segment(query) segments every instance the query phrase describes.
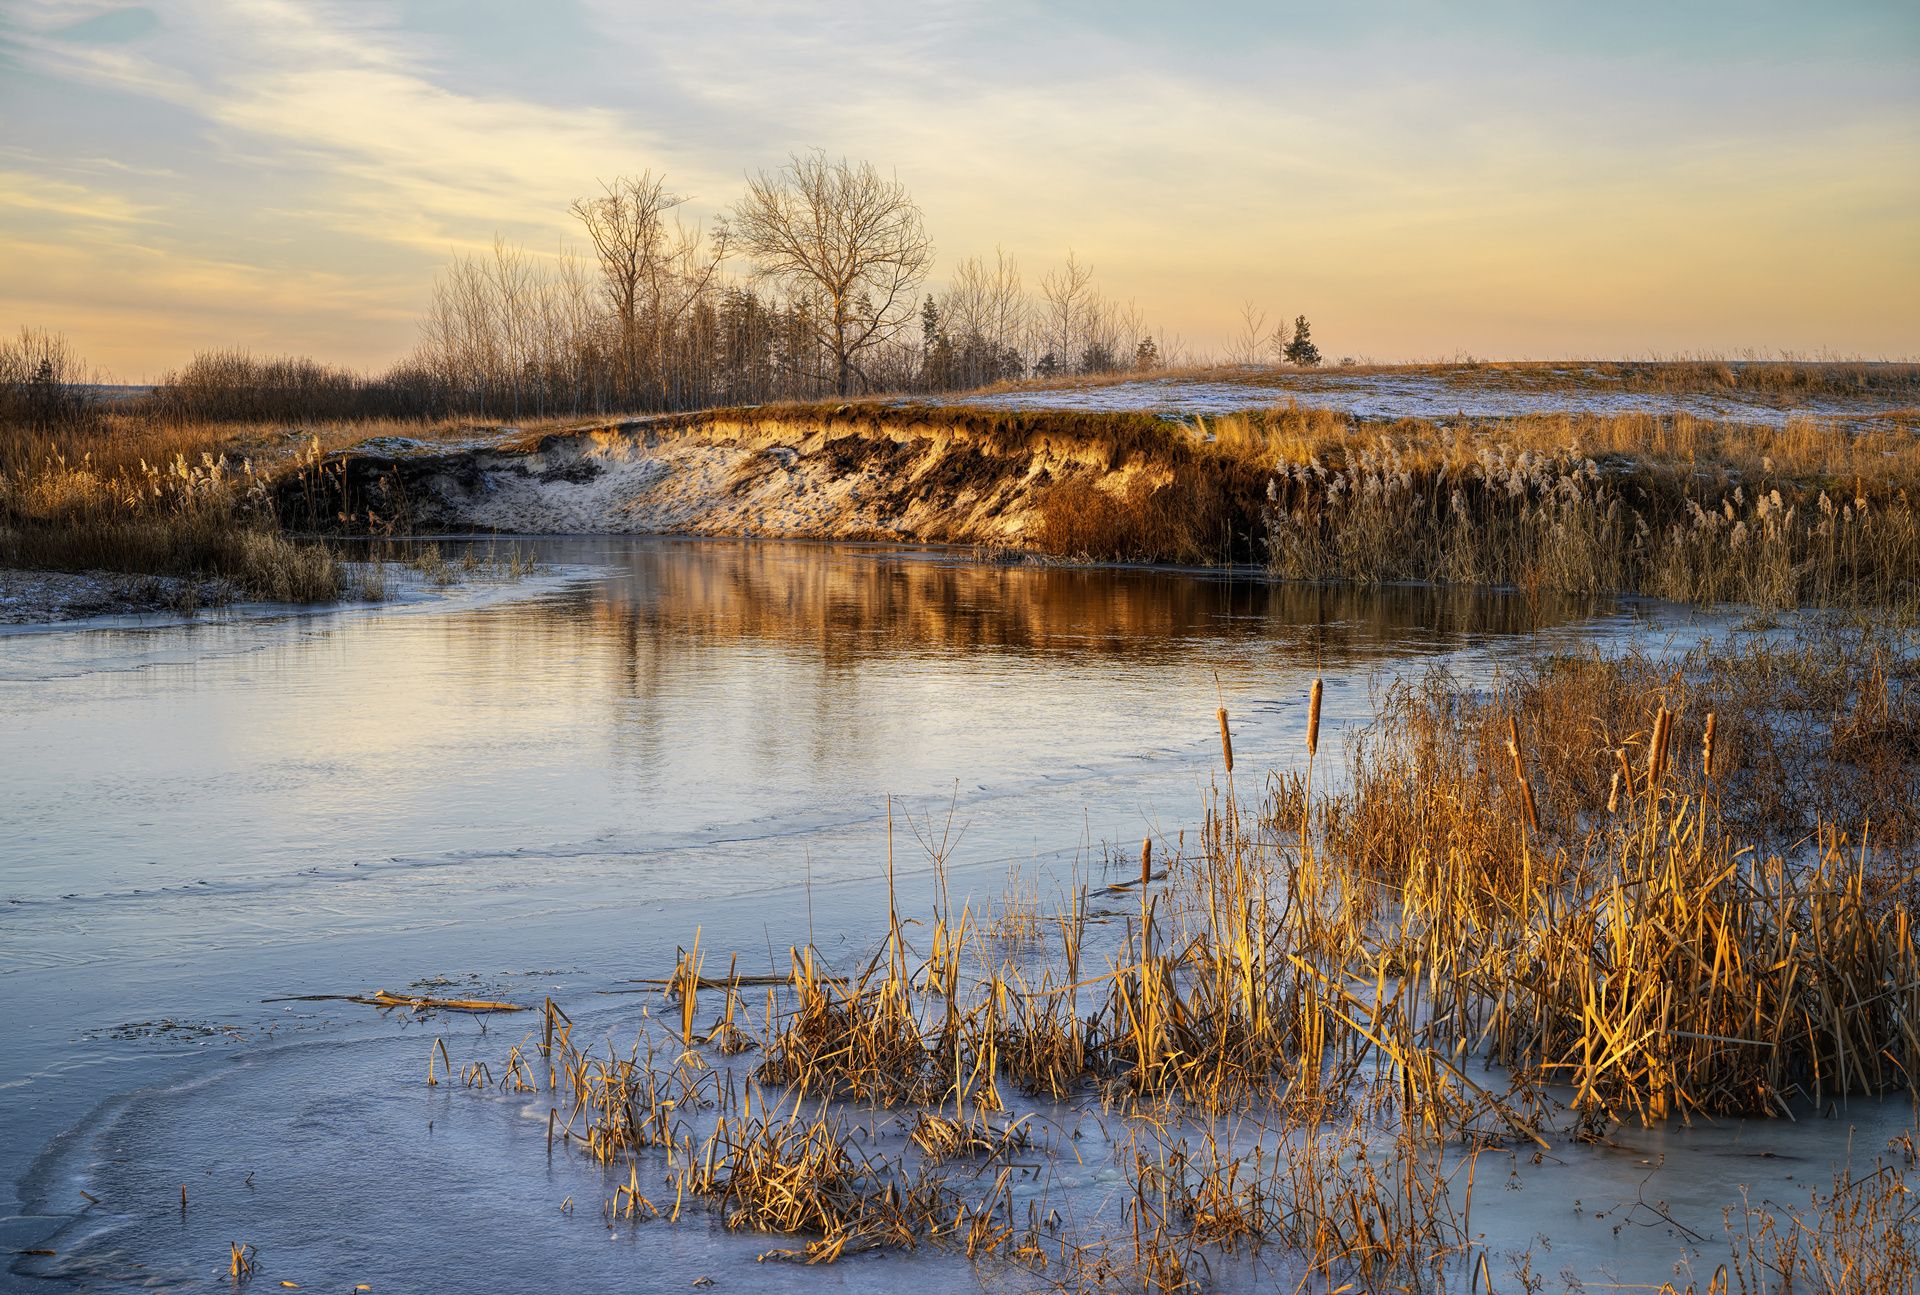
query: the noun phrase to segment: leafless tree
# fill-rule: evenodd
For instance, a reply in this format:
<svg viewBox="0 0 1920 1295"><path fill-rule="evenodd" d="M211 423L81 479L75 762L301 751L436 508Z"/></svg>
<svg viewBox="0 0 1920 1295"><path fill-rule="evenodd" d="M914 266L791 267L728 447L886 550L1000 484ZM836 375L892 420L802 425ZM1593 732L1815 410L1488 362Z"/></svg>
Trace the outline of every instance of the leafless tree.
<svg viewBox="0 0 1920 1295"><path fill-rule="evenodd" d="M666 191L664 180L649 170L636 177L621 176L602 183L602 196L575 200L569 209L585 228L599 261L604 289L619 333L623 375L631 394L639 385L639 369L644 346L642 335L643 296L658 280L669 251L666 216L686 199Z"/></svg>
<svg viewBox="0 0 1920 1295"><path fill-rule="evenodd" d="M1044 303L1041 330L1042 366L1050 356L1053 368L1061 372L1074 369L1076 350L1098 297L1093 287L1092 267L1079 262L1070 249L1062 268L1047 273L1042 279L1041 294Z"/></svg>
<svg viewBox="0 0 1920 1295"><path fill-rule="evenodd" d="M783 286L791 297L815 299L819 307L807 314L832 360L834 390L846 395L866 353L889 342L915 319L915 291L924 279L933 254L920 210L897 178L884 176L869 162L836 161L817 151L793 156L780 172L750 175L746 194L734 207L730 231L752 259L760 275Z"/></svg>
<svg viewBox="0 0 1920 1295"><path fill-rule="evenodd" d="M622 176L602 183L602 195L575 201L570 210L583 226L594 248L617 336L626 399L671 408L687 401L686 372L668 355L684 337L683 326L696 303L703 300L728 252L724 230L709 240L697 226L691 228L672 215L687 199L666 189L664 178L647 171L636 177Z"/></svg>
<svg viewBox="0 0 1920 1295"><path fill-rule="evenodd" d="M1286 341L1284 325L1271 329L1267 325L1268 315L1250 300L1243 303L1240 314L1240 325L1229 341L1225 358L1230 363L1249 366L1278 361L1280 351Z"/></svg>

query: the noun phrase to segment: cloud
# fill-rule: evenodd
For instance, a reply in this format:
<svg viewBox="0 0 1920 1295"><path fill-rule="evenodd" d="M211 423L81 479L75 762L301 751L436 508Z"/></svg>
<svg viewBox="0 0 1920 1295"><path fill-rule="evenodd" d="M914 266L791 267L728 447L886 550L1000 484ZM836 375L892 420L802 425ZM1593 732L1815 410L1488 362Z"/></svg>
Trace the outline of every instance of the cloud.
<svg viewBox="0 0 1920 1295"><path fill-rule="evenodd" d="M0 258L23 268L0 287L6 310L108 309L70 262L92 255L135 300L179 299L182 339L232 327L363 364L392 358L447 253L483 247L497 230L546 252L571 233L566 204L612 173L662 169L699 219L722 209L748 171L815 145L894 167L924 205L945 262L1005 245L1037 276L1070 246L1095 265L1110 295L1140 298L1156 326L1206 343L1251 295L1277 313L1309 309L1334 348L1396 353L1561 351L1626 345L1656 309L1696 330L1779 330L1778 344L1909 351L1920 344L1882 300L1920 287L1903 219L1920 203L1920 184L1901 163L1920 150L1912 44L1841 23L1803 50L1774 18L1719 52L1709 30L1657 11L1603 28L1468 14L1440 23L1418 5L1348 15L1179 15L1161 6L932 3L904 18L893 2L636 6L620 0L563 0L512 12L506 1L447 10L313 0L177 0L153 9L53 0L1 23L0 111L20 145L0 151ZM143 343L171 356L184 349L142 322ZM29 245L73 254L46 265L21 253Z"/></svg>
<svg viewBox="0 0 1920 1295"><path fill-rule="evenodd" d="M80 221L125 224L150 222L153 218L150 209L116 192L63 181L45 173L26 170L0 169L0 208L70 217Z"/></svg>

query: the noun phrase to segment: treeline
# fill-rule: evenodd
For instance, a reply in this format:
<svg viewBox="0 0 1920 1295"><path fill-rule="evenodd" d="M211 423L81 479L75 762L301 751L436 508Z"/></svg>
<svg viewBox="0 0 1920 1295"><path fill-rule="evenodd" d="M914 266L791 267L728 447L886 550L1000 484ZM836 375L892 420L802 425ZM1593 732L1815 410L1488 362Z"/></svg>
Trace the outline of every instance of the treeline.
<svg viewBox="0 0 1920 1295"><path fill-rule="evenodd" d="M751 180L748 194L710 231L684 223L674 213L686 201L650 174L608 182L600 195L572 204L594 256L539 258L499 240L488 254L459 256L438 278L416 351L387 381L423 394L436 412L516 417L555 412L682 409L852 392L941 392L1023 378L1157 368L1168 358L1136 307L1115 304L1096 287L1091 268L1072 254L1030 290L1017 263L1004 253L960 260L944 289L921 291L931 254L910 196L871 167L815 155L796 156L785 170Z"/></svg>
<svg viewBox="0 0 1920 1295"><path fill-rule="evenodd" d="M262 357L234 350L204 352L163 377L145 403L152 413L188 421L459 417L514 420L567 414L666 411L860 392L942 393L1024 378L1156 369L1181 361L1132 304L1120 305L1097 288L1091 267L1071 254L1030 288L1015 260L1003 253L958 261L945 287L931 291L925 282L934 256L919 209L899 181L865 164L809 152L777 171L750 176L746 191L709 230L679 217L686 200L651 173L615 179L570 206L588 249L545 258L498 239L487 253L460 255L437 276L415 349L386 373L370 375L297 357ZM0 419L37 425L90 416L90 402L64 339L39 332L0 353ZM1315 363L1303 321L1285 359Z"/></svg>
<svg viewBox="0 0 1920 1295"><path fill-rule="evenodd" d="M1091 269L1072 255L1030 291L1011 257L962 260L944 289L926 288L933 253L919 208L900 183L871 166L812 153L796 155L779 171L750 176L745 194L708 230L679 216L686 200L651 173L612 180L570 206L589 250L544 258L498 239L488 253L460 255L437 277L414 352L384 374L367 375L294 357L260 357L237 351L206 352L162 378L150 400L155 412L184 419L235 421L311 418L470 416L509 420L578 413L663 411L875 391L938 392L1021 378L1156 367L1166 356L1135 308L1118 306L1096 288ZM38 389L4 374L8 402L33 404L36 417L55 416L48 392L66 389L59 374Z"/></svg>

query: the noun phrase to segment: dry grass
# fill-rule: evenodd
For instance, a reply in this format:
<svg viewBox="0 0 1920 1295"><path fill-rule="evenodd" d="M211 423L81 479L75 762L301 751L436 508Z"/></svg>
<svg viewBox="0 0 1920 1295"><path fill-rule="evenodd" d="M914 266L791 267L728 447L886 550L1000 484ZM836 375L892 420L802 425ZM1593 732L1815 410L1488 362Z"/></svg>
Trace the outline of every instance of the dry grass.
<svg viewBox="0 0 1920 1295"><path fill-rule="evenodd" d="M1405 424L1363 440L1323 436L1309 419L1297 431L1245 423L1229 440L1244 454L1263 444L1278 465L1268 488L1268 564L1290 579L1362 581L1420 580L1577 593L1629 592L1699 603L1735 602L1770 607L1853 605L1920 607L1920 523L1913 506L1920 489L1920 439L1907 432L1858 432L1794 425L1778 433L1742 433L1682 419L1513 420L1481 432Z"/></svg>
<svg viewBox="0 0 1920 1295"><path fill-rule="evenodd" d="M1089 894L1077 893L1039 939L1020 900L1017 939L941 899L914 950L893 904L881 947L856 972L833 974L815 949L793 951L786 977L706 979L698 939L668 981L667 1048L589 1055L555 1007L495 1074L469 1066L469 1085L554 1094L554 1136L609 1167L608 1218L643 1219L705 1201L727 1226L808 1238L776 1256L822 1262L860 1249L947 1246L1037 1289L1203 1291L1255 1254L1277 1251L1316 1289L1485 1290L1491 1257L1468 1224L1477 1159L1490 1149L1545 1150L1554 1135L1601 1136L1610 1124L1712 1115L1809 1115L1842 1094L1911 1091L1920 1061L1920 972L1907 873L1844 841L1831 823L1804 843L1772 798L1812 778L1846 783L1860 726L1904 742L1911 644L1865 634L1788 656L1771 647L1674 663L1550 661L1482 693L1439 680L1394 693L1337 795L1314 797L1307 780L1269 779L1286 803L1256 815L1239 809L1226 756L1201 829L1101 891L1110 938L1089 954ZM1914 1212L1892 1162L1794 1208L1771 1203L1733 1216L1714 1289L1906 1290L1914 1275ZM1075 1221L1021 1165L1062 1154L1033 1121L1071 1125L1090 1109L1114 1112L1122 1129L1075 1154L1112 1156L1126 1188L1113 1214ZM740 992L751 984L769 991L759 1062L745 1082L722 1075L707 1055L738 1056ZM1756 758L1753 725L1798 705L1820 717ZM1716 712L1710 755L1700 706L1739 693L1743 704ZM1841 797L1890 795L1883 769ZM1003 1081L1041 1104L1014 1117ZM654 1200L643 1192L642 1164L663 1171Z"/></svg>
<svg viewBox="0 0 1920 1295"><path fill-rule="evenodd" d="M413 440L467 438L477 429L455 423L339 422L295 429L282 426L178 421L110 412L48 428L0 424L0 565L19 568L212 578L234 597L283 602L326 602L354 593L378 600L385 592L384 562L403 561L433 583L446 584L479 571L522 574L528 562L517 550L503 557L469 553L455 563L430 546L405 554L374 554L365 571L352 576L331 547L294 538L284 527L273 493L275 475L313 473L328 450L379 435L403 435Z"/></svg>
<svg viewBox="0 0 1920 1295"><path fill-rule="evenodd" d="M193 463L178 455L168 463L113 471L55 457L0 476L0 565L27 568L209 577L226 582L240 596L282 602L320 602L341 598L347 584L342 568L329 549L294 541L281 532L267 499L265 483L247 466L209 457Z"/></svg>
<svg viewBox="0 0 1920 1295"><path fill-rule="evenodd" d="M1162 427L1160 450L1134 446L1135 428L1108 466L1061 477L1043 498L1035 542L1047 552L1092 558L1191 562L1260 561L1285 578L1322 582L1422 581L1587 595L1625 591L1696 603L1738 602L1768 607L1857 605L1920 609L1920 435L1897 423L1851 425L1797 418L1778 428L1723 424L1680 415L1542 416L1445 425L1421 419L1362 426L1330 411L1291 408ZM1087 419L1138 419L1139 415L1058 415L1063 432Z"/></svg>
<svg viewBox="0 0 1920 1295"><path fill-rule="evenodd" d="M1742 1292L1893 1292L1920 1289L1920 1206L1905 1174L1913 1163L1909 1155L1904 1163L1885 1157L1867 1173L1838 1172L1828 1190L1813 1189L1806 1210L1773 1205L1749 1206L1727 1217L1734 1255L1725 1289Z"/></svg>
<svg viewBox="0 0 1920 1295"><path fill-rule="evenodd" d="M1189 381L1257 386L1290 385L1309 392L1323 375L1438 378L1453 386L1591 395L1615 392L1653 392L1672 395L1741 395L1783 405L1810 397L1870 398L1911 406L1920 405L1920 364L1898 361L1703 356L1628 360L1554 361L1495 361L1459 360L1398 364L1330 364L1317 369L1201 364L1147 371L1127 371L1005 381L982 389L986 392L1089 389L1141 381Z"/></svg>

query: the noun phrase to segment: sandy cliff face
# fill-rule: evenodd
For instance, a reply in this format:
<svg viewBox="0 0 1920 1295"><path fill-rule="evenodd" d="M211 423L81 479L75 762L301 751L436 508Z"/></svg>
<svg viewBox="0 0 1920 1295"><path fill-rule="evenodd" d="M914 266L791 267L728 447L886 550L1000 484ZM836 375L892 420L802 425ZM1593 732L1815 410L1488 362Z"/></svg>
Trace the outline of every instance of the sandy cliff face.
<svg viewBox="0 0 1920 1295"><path fill-rule="evenodd" d="M1040 497L1052 483L1070 476L1122 494L1138 482L1152 486L1172 473L1168 456L1187 452L1183 428L1144 420L1117 439L1109 421L1070 417L985 421L910 410L854 413L750 412L642 420L542 437L519 445L435 454L347 453L279 489L282 509L294 525L355 529L484 529L529 533L668 533L806 538L882 539L1022 547L1037 526Z"/></svg>

